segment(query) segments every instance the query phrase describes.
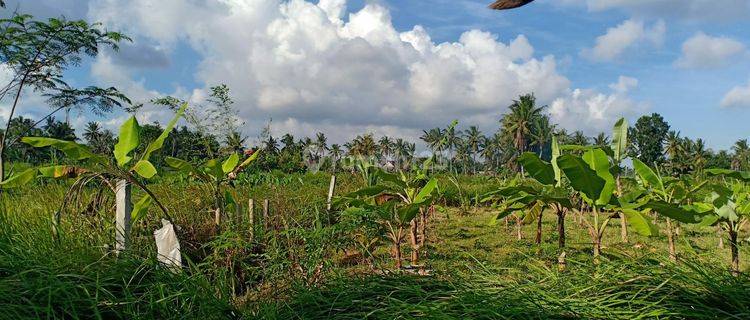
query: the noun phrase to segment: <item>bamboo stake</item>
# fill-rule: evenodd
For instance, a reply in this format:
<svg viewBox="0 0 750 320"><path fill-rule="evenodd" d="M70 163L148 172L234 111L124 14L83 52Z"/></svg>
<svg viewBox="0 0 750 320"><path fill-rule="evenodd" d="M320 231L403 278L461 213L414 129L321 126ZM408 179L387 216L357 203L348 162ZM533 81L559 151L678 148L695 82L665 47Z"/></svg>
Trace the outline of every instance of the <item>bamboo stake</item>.
<svg viewBox="0 0 750 320"><path fill-rule="evenodd" d="M328 194L327 199L327 210L330 211L332 206L332 198L334 193L336 181L336 176L332 174L329 186Z"/></svg>
<svg viewBox="0 0 750 320"><path fill-rule="evenodd" d="M131 197L131 185L125 180L119 180L116 185L116 251L118 254L129 246L129 235L131 224L131 215L133 208Z"/></svg>

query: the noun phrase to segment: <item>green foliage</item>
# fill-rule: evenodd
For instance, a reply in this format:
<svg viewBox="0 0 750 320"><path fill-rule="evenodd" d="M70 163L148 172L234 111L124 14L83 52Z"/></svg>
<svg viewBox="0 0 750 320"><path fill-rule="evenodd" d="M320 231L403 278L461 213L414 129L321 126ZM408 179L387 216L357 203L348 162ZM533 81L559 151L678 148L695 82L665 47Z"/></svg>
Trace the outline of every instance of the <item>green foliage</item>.
<svg viewBox="0 0 750 320"><path fill-rule="evenodd" d="M140 127L135 117L133 116L126 121L121 125L120 132L118 139L118 142L115 146L114 151L114 155L117 162L118 166L123 167L129 163L132 159L132 157L128 155L139 145L140 141L139 139Z"/></svg>
<svg viewBox="0 0 750 320"><path fill-rule="evenodd" d="M634 157L649 165L660 164L664 161L663 145L670 127L668 123L664 121L663 117L655 113L649 116L643 116L637 120L634 127L630 129L633 152Z"/></svg>

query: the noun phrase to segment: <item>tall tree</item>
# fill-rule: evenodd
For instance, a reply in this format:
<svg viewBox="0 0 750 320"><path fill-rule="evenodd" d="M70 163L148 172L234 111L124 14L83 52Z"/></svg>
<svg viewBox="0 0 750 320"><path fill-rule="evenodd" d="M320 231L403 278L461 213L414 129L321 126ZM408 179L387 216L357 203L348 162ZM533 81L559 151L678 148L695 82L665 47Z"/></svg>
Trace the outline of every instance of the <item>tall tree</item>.
<svg viewBox="0 0 750 320"><path fill-rule="evenodd" d="M528 94L520 97L509 106L510 112L503 117L501 121L501 130L507 135L512 138L513 144L517 152L516 157L526 151L529 143L529 137L533 132L533 125L544 115L543 112L548 106L537 107L536 102L536 97L532 94Z"/></svg>
<svg viewBox="0 0 750 320"><path fill-rule="evenodd" d="M10 109L5 130L6 133L15 115L24 92L28 87L47 97L51 106L55 108L50 115L60 110L76 107L88 107L94 112L108 112L114 107L120 107L124 103L131 103L126 97L114 88L105 89L94 87L80 89L72 87L64 81L64 73L71 67L78 66L84 56L97 56L100 47L109 47L116 50L120 41L129 40L124 34L102 30L100 24L90 24L84 21L69 21L63 18L44 21L34 20L32 16L23 14L15 14L9 19L0 19L0 61L11 70L12 74L8 82L0 85L0 101L10 97ZM8 143L5 134L0 141L0 182L5 179L5 149L10 145L17 143L17 139Z"/></svg>
<svg viewBox="0 0 750 320"><path fill-rule="evenodd" d="M648 165L661 164L664 162L664 157L663 146L670 128L669 124L665 121L661 115L654 113L649 116L643 116L638 119L634 127L630 129L631 134L632 150L636 159L637 158Z"/></svg>
<svg viewBox="0 0 750 320"><path fill-rule="evenodd" d="M476 173L476 157L479 152L482 145L483 145L484 137L479 129L475 126L471 126L465 133L465 142L467 150L470 154L472 160L472 164L473 172Z"/></svg>

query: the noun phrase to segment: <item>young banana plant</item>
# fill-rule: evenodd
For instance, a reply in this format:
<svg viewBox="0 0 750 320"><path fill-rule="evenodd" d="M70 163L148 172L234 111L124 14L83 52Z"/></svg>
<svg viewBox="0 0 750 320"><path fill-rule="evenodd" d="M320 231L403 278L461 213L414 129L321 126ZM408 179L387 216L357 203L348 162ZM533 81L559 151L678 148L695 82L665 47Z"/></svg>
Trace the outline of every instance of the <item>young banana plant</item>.
<svg viewBox="0 0 750 320"><path fill-rule="evenodd" d="M562 187L561 170L555 165L560 153L556 138L552 138L552 154L553 162L549 163L542 160L534 153L526 152L519 157L519 163L525 168L527 173L533 180L524 182L519 186L504 188L485 194L483 201L491 201L502 209L493 219L491 223L494 224L497 220L513 213L520 215L518 222L528 223L536 219L537 224L536 243L540 245L542 234L542 221L543 213L546 208L552 208L557 216L558 244L561 249L565 246L565 231L564 220L567 213L572 207L570 199L570 193L567 188Z"/></svg>
<svg viewBox="0 0 750 320"><path fill-rule="evenodd" d="M574 190L579 193L586 206L582 206L581 211L589 211L593 217L593 221L583 220L587 227L593 243L593 255L597 260L601 252L602 238L610 221L613 217L610 213L602 217L602 213L611 212L620 212L628 217L628 221L638 232L648 236L653 235L655 229L645 218L639 202L634 201L634 197L619 196L614 193L617 183L613 173L613 164L610 160L611 149L594 148L590 147L583 148L579 147L579 151L583 151L582 157L570 154L565 154L558 157L555 162L567 179Z"/></svg>
<svg viewBox="0 0 750 320"><path fill-rule="evenodd" d="M738 238L740 232L750 219L750 172L742 172L723 169L710 169L706 172L711 176L720 176L724 178L722 182L710 187L711 193L703 203L695 203L699 210L709 213L699 225L706 226L712 226L719 225L728 232L731 254L731 270L734 275L739 275L740 271L739 258L739 245Z"/></svg>
<svg viewBox="0 0 750 320"><path fill-rule="evenodd" d="M431 161L427 160L422 166L411 174L404 173L392 174L379 169L374 173L378 176L376 185L364 188L348 194L338 199L336 205L375 213L380 223L385 228L387 237L393 245L392 253L396 268L402 268L402 255L401 244L409 234L411 241L411 265L416 266L419 262L419 252L424 247L426 239L425 228L429 212L435 201L435 194L438 188L437 179L428 177L426 173L429 169Z"/></svg>
<svg viewBox="0 0 750 320"><path fill-rule="evenodd" d="M114 159L93 152L86 146L75 142L43 137L23 137L21 141L34 147L40 148L49 147L60 151L76 164L64 165L57 165L31 168L3 182L0 188L8 188L26 183L38 176L52 178L78 178L71 187L63 202L61 210L57 214L57 220L69 200L73 199L72 192L93 181L100 181L114 191L116 190L116 180L124 180L134 185L147 194L134 204L131 219L135 221L143 216L149 206L154 203L159 207L167 220L172 221L167 209L155 196L145 182L158 174L157 170L150 160L151 155L162 148L166 139L187 107L184 103L174 117L157 138L146 146L143 153L139 155L132 154L141 145L140 136L140 127L135 117L130 118L121 125L118 141L113 151Z"/></svg>
<svg viewBox="0 0 750 320"><path fill-rule="evenodd" d="M706 181L695 184L686 179L665 178L639 160L633 158L633 165L639 185L647 192L643 194L648 200L643 206L650 209L657 214L665 217L670 261L677 261L677 255L675 245L675 234L673 222L693 224L700 222L702 218L702 214L693 209L694 207L687 206L697 192L705 185Z"/></svg>
<svg viewBox="0 0 750 320"><path fill-rule="evenodd" d="M231 186L233 181L239 173L252 163L260 153L258 149L240 163L240 157L237 153L233 153L224 159L211 159L196 167L189 162L178 158L168 157L165 160L168 165L180 172L190 175L203 183L213 197L215 217L218 226L221 219L233 205L236 212L238 204L236 200L236 196L226 187Z"/></svg>

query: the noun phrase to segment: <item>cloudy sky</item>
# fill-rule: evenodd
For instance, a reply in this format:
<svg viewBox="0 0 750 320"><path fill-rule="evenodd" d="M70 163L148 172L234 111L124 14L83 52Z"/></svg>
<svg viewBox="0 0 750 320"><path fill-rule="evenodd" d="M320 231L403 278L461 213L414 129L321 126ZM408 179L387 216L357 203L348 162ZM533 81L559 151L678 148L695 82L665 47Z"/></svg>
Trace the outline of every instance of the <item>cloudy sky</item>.
<svg viewBox="0 0 750 320"><path fill-rule="evenodd" d="M539 0L516 11L497 12L486 9L489 0L290 0L25 0L8 2L8 7L41 17L58 16L102 22L109 29L123 31L135 40L117 52L104 52L69 73L70 82L79 85L117 86L137 102L169 94L198 103L205 99L207 88L224 82L230 87L248 136L255 137L270 119L273 133L312 134L325 131L333 142L341 142L363 132L416 138L423 129L445 125L457 118L462 126L477 125L486 133L495 132L502 114L517 95L533 92L560 126L592 135L608 131L616 119L624 115L633 122L644 113L658 112L684 136L703 137L713 149L728 148L737 139L750 137L750 0ZM79 127L87 121L99 121L111 127L126 116L121 112L102 118L85 113L76 114L72 122ZM20 111L22 115L35 117L47 110L42 100L29 95ZM138 117L142 122L165 121L169 115L151 105ZM7 102L0 105L0 123L7 117Z"/></svg>

